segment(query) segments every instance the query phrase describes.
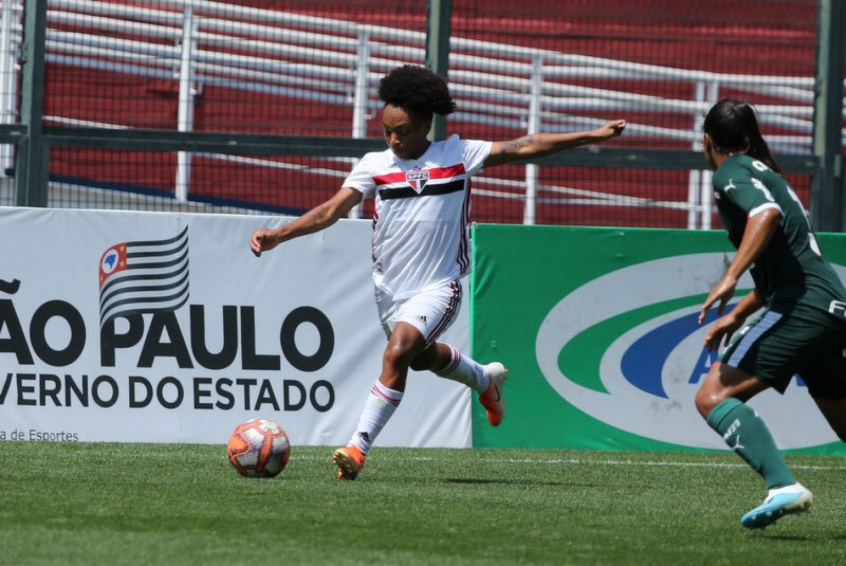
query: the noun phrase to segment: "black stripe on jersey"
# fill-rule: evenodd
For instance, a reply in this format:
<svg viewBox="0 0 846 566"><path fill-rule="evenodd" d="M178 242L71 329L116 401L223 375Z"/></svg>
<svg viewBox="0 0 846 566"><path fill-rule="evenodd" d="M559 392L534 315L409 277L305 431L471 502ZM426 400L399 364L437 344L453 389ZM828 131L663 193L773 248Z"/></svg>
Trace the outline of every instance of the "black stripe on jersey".
<svg viewBox="0 0 846 566"><path fill-rule="evenodd" d="M410 187L384 188L379 191L379 195L382 200L398 199L431 196L447 194L463 190L465 181L463 179L444 183L435 184L427 183L423 190L419 193Z"/></svg>

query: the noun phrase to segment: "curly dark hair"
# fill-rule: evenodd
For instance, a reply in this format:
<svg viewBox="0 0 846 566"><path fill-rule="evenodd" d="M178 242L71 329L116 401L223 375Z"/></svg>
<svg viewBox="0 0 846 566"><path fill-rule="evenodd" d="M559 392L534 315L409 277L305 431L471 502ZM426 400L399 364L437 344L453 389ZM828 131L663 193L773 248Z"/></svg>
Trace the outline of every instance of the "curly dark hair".
<svg viewBox="0 0 846 566"><path fill-rule="evenodd" d="M431 119L433 114L444 116L448 115L456 110L456 106L449 91L446 81L441 77L425 67L407 64L389 71L380 81L378 91L379 98L387 105L392 105L425 119Z"/></svg>

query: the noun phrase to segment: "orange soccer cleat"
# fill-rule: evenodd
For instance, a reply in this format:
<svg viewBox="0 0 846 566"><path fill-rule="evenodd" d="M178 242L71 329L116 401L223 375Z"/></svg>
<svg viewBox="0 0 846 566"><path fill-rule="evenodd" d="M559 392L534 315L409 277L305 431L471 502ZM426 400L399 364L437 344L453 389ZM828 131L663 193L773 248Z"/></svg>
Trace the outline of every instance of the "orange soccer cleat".
<svg viewBox="0 0 846 566"><path fill-rule="evenodd" d="M507 378L507 370L500 362L493 362L485 366L490 374L490 384L486 392L479 397L480 402L485 408L487 412L487 417L491 425L495 427L499 425L503 419L506 407L503 396L502 389L503 385Z"/></svg>
<svg viewBox="0 0 846 566"><path fill-rule="evenodd" d="M347 446L337 449L333 454L333 462L338 468L338 479L355 480L358 475L363 468L366 457L357 446Z"/></svg>

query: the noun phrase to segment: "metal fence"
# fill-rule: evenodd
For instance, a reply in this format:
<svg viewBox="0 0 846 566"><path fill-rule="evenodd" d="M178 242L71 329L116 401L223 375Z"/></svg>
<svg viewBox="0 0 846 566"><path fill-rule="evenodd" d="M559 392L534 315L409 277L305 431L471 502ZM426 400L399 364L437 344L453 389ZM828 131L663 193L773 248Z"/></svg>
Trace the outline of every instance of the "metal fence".
<svg viewBox="0 0 846 566"><path fill-rule="evenodd" d="M424 64L432 39L426 32L427 12L415 2L362 3L305 2L223 2L159 0L144 3L83 0L50 0L43 9L44 92L38 109L19 91L25 9L33 10L41 0L3 0L0 27L0 118L11 129L21 122L22 111L35 115L43 129L51 189L42 203L51 206L243 211L298 214L333 194L358 155L381 146L376 84L386 71L405 62ZM714 20L714 2L685 2L686 8L667 15L667 3L602 0L595 2L533 2L517 8L505 2L455 3L449 47L449 82L460 107L447 126L467 138L507 139L527 133L591 128L610 118L627 117L627 135L599 151L578 150L543 163L505 167L475 178L474 220L485 221L711 228L714 213L708 172L700 155L702 116L717 99L728 95L754 101L767 137L807 206L817 158L814 153L815 56L818 50L816 2L808 0L746 2L723 21ZM715 50L728 41L718 30L730 24L734 41L759 52L756 57L703 49L699 42L707 36ZM13 145L6 144L0 157L8 175L20 174ZM10 182L0 184L0 205L22 200ZM768 51L791 53L768 62ZM666 50L691 50L686 59ZM840 141L846 141L841 104ZM592 32L596 41L579 41ZM793 17L780 20L778 10Z"/></svg>

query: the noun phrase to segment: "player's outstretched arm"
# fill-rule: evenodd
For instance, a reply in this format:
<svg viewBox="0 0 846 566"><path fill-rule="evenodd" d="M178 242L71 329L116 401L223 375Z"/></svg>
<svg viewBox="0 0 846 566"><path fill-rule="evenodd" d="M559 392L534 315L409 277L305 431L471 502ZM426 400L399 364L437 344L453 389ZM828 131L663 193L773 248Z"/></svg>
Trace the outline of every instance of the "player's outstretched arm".
<svg viewBox="0 0 846 566"><path fill-rule="evenodd" d="M626 120L619 119L608 122L602 126L593 130L553 134L547 133L531 134L518 139L505 142L494 142L489 156L484 163L484 168L517 161L546 156L565 150L589 144L600 143L614 137L621 135L626 126Z"/></svg>
<svg viewBox="0 0 846 566"><path fill-rule="evenodd" d="M362 192L348 187L343 187L329 200L317 206L295 220L276 229L260 228L253 233L250 243L251 250L258 257L262 252L271 250L283 242L305 235L315 233L331 226L340 218L347 215L352 208L362 200Z"/></svg>

